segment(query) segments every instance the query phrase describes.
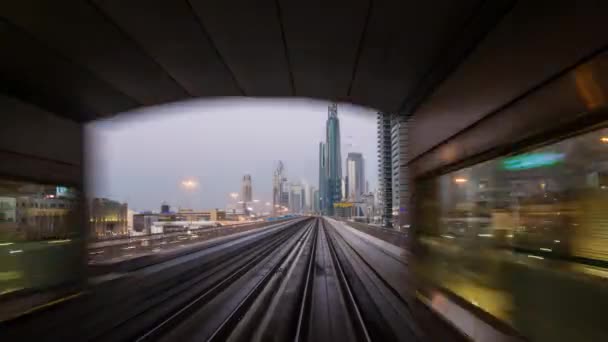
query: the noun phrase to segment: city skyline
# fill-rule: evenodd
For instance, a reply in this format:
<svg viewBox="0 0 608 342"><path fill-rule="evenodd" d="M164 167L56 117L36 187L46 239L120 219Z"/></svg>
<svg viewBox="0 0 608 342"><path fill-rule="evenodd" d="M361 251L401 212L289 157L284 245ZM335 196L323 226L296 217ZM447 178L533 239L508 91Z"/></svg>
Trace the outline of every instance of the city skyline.
<svg viewBox="0 0 608 342"><path fill-rule="evenodd" d="M276 161L283 160L289 172L289 180L316 185L318 181L318 150L310 148L312 143L325 139L324 123L327 116L327 102L306 100L268 100L247 98L236 100L194 101L145 109L126 117L121 115L87 125L86 131L88 135L87 148L96 150L94 157L86 162L92 176L87 181L89 197L103 197L127 203L137 211L156 210L161 202L165 201L177 208L190 201L195 208L223 208L231 201L229 193L240 192L243 174L251 174L255 199L272 202L272 176ZM349 152L361 152L365 155L375 154L375 110L347 104L340 104L340 123L343 136L341 157L343 161ZM178 185L185 179L192 179L198 182L198 186L190 197ZM367 162L365 174L374 176L376 166ZM376 178L369 177L370 189L375 188Z"/></svg>

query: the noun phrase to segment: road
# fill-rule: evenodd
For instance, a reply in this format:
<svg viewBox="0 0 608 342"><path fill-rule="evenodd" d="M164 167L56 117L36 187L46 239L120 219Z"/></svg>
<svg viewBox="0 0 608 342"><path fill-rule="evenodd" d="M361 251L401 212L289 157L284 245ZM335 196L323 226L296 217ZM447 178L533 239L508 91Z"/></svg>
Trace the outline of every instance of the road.
<svg viewBox="0 0 608 342"><path fill-rule="evenodd" d="M365 241L363 235L337 221L315 218L300 218L220 243L210 245L200 250L139 269L115 280L102 283L75 299L61 305L8 322L0 331L1 340L128 341L426 341L460 341L465 339L440 320L421 313L419 304L412 302L411 287L407 279L407 261L404 256Z"/></svg>
<svg viewBox="0 0 608 342"><path fill-rule="evenodd" d="M125 239L95 242L89 244L88 249L88 261L89 265L105 264L111 263L144 255L158 253L169 250L183 247L206 240L268 226L276 222L253 222L255 223L203 228L186 232L179 232L160 235L152 235Z"/></svg>

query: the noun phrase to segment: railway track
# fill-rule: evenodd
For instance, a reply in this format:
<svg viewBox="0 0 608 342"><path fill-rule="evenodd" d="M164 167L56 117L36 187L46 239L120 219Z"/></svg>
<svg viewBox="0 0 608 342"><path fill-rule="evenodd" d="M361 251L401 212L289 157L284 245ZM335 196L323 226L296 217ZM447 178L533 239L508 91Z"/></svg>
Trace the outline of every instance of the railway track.
<svg viewBox="0 0 608 342"><path fill-rule="evenodd" d="M133 277L98 291L87 299L61 310L63 319L56 318L48 320L43 324L32 318L37 330L11 337L21 340L136 341L400 341L412 341L425 340L425 336L417 326L407 302L381 277L331 224L321 218L308 218L285 224L274 230L243 240L237 240L225 245L214 246L201 257L176 260L172 266L157 272L142 270ZM139 291L126 291L128 296L119 292L133 286L139 286ZM71 319L81 319L76 325ZM27 322L22 322L22 328L27 328Z"/></svg>

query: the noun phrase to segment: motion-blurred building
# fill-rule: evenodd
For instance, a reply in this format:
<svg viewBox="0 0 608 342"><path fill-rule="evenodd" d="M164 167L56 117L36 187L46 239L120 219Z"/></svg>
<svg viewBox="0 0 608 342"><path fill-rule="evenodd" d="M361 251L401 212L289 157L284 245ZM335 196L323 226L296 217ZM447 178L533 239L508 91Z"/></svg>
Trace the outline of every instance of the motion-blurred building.
<svg viewBox="0 0 608 342"><path fill-rule="evenodd" d="M165 233L170 231L176 231L178 226L185 228L182 230L191 229L197 229L196 227L201 226L200 222L210 222L225 221L227 216L226 211L217 209L198 211L190 209L182 209L175 213L158 213L146 212L133 215L133 229L136 233L147 234L152 234ZM179 224L171 225L172 222L188 222L190 225ZM171 229L159 231L158 227L172 227ZM157 222L167 222L167 224L157 224Z"/></svg>
<svg viewBox="0 0 608 342"><path fill-rule="evenodd" d="M391 154L391 114L379 112L377 116L378 155L378 201L381 208L382 223L384 226L388 226L392 225L393 199L392 191L393 187L392 182L392 166L393 166Z"/></svg>
<svg viewBox="0 0 608 342"><path fill-rule="evenodd" d="M75 194L68 192L65 187L28 184L24 186L14 188L14 193L9 185L2 193L6 196L0 197L0 222L2 227L0 236L6 234L17 240L35 240L68 237L75 229L72 225L77 224L75 220L74 211L78 204L78 200Z"/></svg>
<svg viewBox="0 0 608 342"><path fill-rule="evenodd" d="M104 198L95 198L90 201L90 208L89 215L90 219L91 235L94 237L98 237L122 235L128 235L127 222L127 215L128 207L126 203L122 203Z"/></svg>
<svg viewBox="0 0 608 342"><path fill-rule="evenodd" d="M409 223L409 185L409 176L407 162L408 134L408 128L409 120L407 116L401 115L395 115L392 117L391 138L391 152L392 174L392 199L394 222L395 226L400 227Z"/></svg>

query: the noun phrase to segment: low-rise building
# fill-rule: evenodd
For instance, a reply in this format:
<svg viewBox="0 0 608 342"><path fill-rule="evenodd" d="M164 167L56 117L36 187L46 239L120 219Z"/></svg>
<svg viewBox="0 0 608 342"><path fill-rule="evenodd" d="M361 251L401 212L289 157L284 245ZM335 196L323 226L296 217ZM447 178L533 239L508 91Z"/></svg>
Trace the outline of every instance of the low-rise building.
<svg viewBox="0 0 608 342"><path fill-rule="evenodd" d="M98 238L103 237L113 236L128 235L127 220L128 222L128 204L103 198L93 198L90 203L89 217L91 230L91 235Z"/></svg>

